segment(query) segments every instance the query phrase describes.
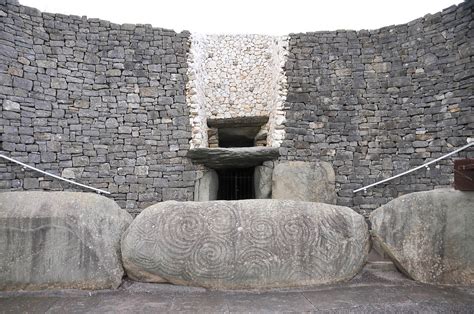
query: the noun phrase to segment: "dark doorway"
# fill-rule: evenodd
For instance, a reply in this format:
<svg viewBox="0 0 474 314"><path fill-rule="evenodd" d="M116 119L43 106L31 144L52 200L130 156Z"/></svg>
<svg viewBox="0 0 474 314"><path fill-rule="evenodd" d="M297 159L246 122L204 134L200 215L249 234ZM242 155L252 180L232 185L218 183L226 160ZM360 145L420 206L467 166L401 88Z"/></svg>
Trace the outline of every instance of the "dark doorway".
<svg viewBox="0 0 474 314"><path fill-rule="evenodd" d="M255 146L255 138L257 134L260 130L260 127L241 127L237 128L219 128L218 131L219 147L250 147Z"/></svg>
<svg viewBox="0 0 474 314"><path fill-rule="evenodd" d="M237 168L235 169L223 169L217 170L218 174L219 182L218 194L217 199L220 200L230 200L253 199L255 198L254 183L254 168Z"/></svg>
<svg viewBox="0 0 474 314"><path fill-rule="evenodd" d="M226 148L243 147L266 146L267 140L267 130L263 127L268 123L269 117L267 116L244 116L242 117L215 119L207 119L209 147L211 148L220 147Z"/></svg>

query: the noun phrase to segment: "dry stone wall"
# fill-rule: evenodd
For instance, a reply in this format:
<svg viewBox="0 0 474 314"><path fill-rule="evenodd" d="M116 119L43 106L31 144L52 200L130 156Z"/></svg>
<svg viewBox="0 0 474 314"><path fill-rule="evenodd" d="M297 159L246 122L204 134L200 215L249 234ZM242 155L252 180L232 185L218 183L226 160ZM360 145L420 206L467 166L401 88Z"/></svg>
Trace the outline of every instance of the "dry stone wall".
<svg viewBox="0 0 474 314"><path fill-rule="evenodd" d="M286 137L280 150L282 160L329 161L336 171L336 188L338 192L338 204L351 207L365 213L402 194L450 185L453 178L452 160L446 160L427 170L421 170L363 193L353 194L352 190L413 168L466 144L466 139L474 134L473 93L474 72L473 63L473 28L472 1L468 1L435 14L426 16L403 25L391 26L376 30L321 32L290 35L288 60L285 69L288 81L288 93L286 105ZM471 148L457 156L474 156Z"/></svg>
<svg viewBox="0 0 474 314"><path fill-rule="evenodd" d="M178 33L145 25L117 25L101 20L45 13L7 1L1 1L0 9L0 116L1 150L11 157L46 171L109 191L121 207L134 211L160 201L169 199L192 200L195 172L192 163L185 157L191 136L185 93L189 33ZM71 185L39 176L33 171L24 171L18 166L0 160L0 188L7 190L50 190L75 189Z"/></svg>
<svg viewBox="0 0 474 314"><path fill-rule="evenodd" d="M190 148L207 147L207 119L269 116L267 146L279 147L280 162L295 160L314 162L328 161L335 170L337 204L351 207L364 214L402 194L450 185L453 178L452 160L448 160L363 193L353 194L354 189L412 168L464 145L474 132L473 95L473 1L468 1L406 24L369 31L342 31L293 34L286 38L256 35L193 35L142 25L119 25L96 19L45 13L19 5L15 0L0 0L0 152L39 168L99 188L109 190L120 206L134 212L163 200L192 200L197 169L186 156ZM0 159L0 190L76 190L73 186L41 176ZM474 157L472 148L459 156Z"/></svg>

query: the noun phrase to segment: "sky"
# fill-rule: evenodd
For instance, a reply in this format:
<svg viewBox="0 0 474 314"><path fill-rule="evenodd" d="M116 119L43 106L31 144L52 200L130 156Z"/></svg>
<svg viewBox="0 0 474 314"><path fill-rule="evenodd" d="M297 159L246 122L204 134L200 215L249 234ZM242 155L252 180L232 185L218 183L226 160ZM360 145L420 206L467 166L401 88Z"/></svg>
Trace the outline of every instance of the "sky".
<svg viewBox="0 0 474 314"><path fill-rule="evenodd" d="M452 5L462 2L461 0L314 0L177 0L35 0L20 0L21 4L36 8L44 12L68 14L98 18L120 24L125 23L146 24L178 31L187 30L197 33L210 34L253 34L284 35L289 33L347 29L357 30L364 29L374 29L386 26L405 23L430 13L435 13Z"/></svg>

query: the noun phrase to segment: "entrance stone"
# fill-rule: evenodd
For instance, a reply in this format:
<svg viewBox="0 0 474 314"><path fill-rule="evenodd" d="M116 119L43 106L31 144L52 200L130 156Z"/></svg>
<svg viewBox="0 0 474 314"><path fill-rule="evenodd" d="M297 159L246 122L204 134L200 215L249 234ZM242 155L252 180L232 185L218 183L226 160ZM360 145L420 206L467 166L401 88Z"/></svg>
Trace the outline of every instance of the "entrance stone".
<svg viewBox="0 0 474 314"><path fill-rule="evenodd" d="M357 274L366 262L369 246L369 233L364 218L349 208L329 204L279 200L242 200L236 201L192 202L164 202L148 207L134 220L123 236L122 249L124 266L129 276L146 281L168 281L175 284L198 286L214 289L229 289L295 287L331 283L350 279Z"/></svg>
<svg viewBox="0 0 474 314"><path fill-rule="evenodd" d="M290 161L277 163L273 171L272 184L272 199L283 199L325 203L332 204L336 204L335 179L335 174L331 165L327 162L319 162Z"/></svg>

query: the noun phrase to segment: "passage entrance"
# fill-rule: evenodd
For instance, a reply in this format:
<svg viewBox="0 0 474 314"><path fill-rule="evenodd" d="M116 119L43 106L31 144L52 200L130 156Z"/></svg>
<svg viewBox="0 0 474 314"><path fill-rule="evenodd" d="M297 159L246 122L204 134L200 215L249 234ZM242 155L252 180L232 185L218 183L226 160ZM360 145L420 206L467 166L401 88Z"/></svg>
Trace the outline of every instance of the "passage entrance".
<svg viewBox="0 0 474 314"><path fill-rule="evenodd" d="M217 200L230 200L251 199L255 198L254 183L254 168L237 168L233 169L223 169L217 170L219 183L218 193Z"/></svg>

